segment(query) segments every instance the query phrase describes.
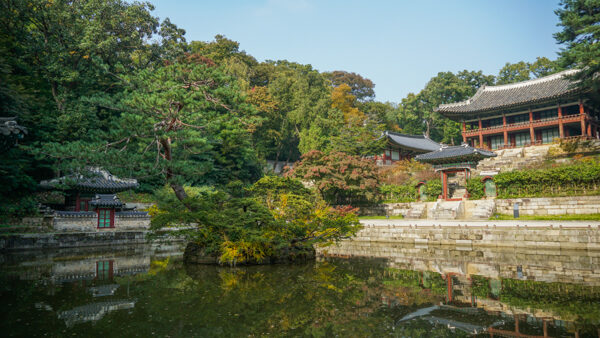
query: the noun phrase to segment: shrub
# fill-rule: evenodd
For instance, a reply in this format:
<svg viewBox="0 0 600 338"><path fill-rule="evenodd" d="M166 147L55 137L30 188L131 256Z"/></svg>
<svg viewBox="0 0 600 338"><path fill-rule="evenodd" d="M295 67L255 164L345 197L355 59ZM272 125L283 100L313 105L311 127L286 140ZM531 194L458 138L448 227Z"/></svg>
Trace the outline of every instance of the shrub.
<svg viewBox="0 0 600 338"><path fill-rule="evenodd" d="M426 193L428 197L428 201L436 201L438 198L442 193L442 184L441 179L437 179L435 180L431 180L426 183Z"/></svg>
<svg viewBox="0 0 600 338"><path fill-rule="evenodd" d="M484 189L484 184L479 176L474 178L471 178L467 180L466 185L467 190L470 196L469 199L474 199L474 200L483 198L485 194Z"/></svg>
<svg viewBox="0 0 600 338"><path fill-rule="evenodd" d="M353 208L331 208L313 192L303 187L297 179L266 176L257 182L238 197L229 193L209 188L186 188L189 198L184 202L192 208L187 208L177 201L172 191L163 189L156 194L160 210L152 220L153 230L175 224L198 224L198 228L183 230L195 246L202 248L203 255L215 258L222 264L258 263L299 256L311 252L313 244L331 242L353 235L360 229L360 224Z"/></svg>
<svg viewBox="0 0 600 338"><path fill-rule="evenodd" d="M314 150L303 155L301 159L292 170L285 173L286 177L291 177L313 183L320 195L326 202L336 205L363 205L378 202L380 196L379 191L380 177L376 166L373 161L339 152L327 154Z"/></svg>
<svg viewBox="0 0 600 338"><path fill-rule="evenodd" d="M380 192L383 197L385 202L392 203L400 203L413 202L417 200L417 191L414 183L409 183L407 184L399 185L385 184L380 186Z"/></svg>
<svg viewBox="0 0 600 338"><path fill-rule="evenodd" d="M534 197L545 196L568 196L577 195L596 194L600 193L598 186L600 183L600 164L595 160L583 160L576 164L562 166L544 169L533 169L500 173L494 177L498 192L498 198L504 198Z"/></svg>

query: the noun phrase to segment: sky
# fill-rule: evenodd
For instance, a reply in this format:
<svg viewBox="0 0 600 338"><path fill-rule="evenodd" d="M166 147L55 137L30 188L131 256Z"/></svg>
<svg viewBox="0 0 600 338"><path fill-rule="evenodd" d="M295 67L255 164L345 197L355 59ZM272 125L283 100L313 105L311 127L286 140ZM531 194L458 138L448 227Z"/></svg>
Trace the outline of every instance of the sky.
<svg viewBox="0 0 600 338"><path fill-rule="evenodd" d="M345 0L150 0L155 6L154 15L163 19L167 17L179 27L185 29L187 41L211 41L218 33L240 43L240 48L259 60L286 60L311 65L320 71L342 70L357 73L375 82L376 101L400 102L409 92L418 93L434 75L441 71L481 70L486 74L496 75L506 62L533 61L539 56L556 59L560 46L556 44L552 34L559 30L557 17L553 11L558 8L558 0L458 0L368 1Z"/></svg>

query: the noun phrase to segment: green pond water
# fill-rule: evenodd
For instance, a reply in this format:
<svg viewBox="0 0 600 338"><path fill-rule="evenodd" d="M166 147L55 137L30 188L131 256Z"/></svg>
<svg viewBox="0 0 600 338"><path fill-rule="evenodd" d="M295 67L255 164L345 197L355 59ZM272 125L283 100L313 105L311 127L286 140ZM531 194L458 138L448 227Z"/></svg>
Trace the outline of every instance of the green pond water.
<svg viewBox="0 0 600 338"><path fill-rule="evenodd" d="M239 267L187 266L182 262L180 246L141 245L129 247L112 247L31 252L5 253L0 256L0 331L3 336L204 337L306 336L329 337L425 337L500 336L597 337L600 320L600 283L598 257L586 252L560 253L534 263L531 257L539 257L540 253L460 250L395 246L390 247L392 258L322 258L306 264Z"/></svg>

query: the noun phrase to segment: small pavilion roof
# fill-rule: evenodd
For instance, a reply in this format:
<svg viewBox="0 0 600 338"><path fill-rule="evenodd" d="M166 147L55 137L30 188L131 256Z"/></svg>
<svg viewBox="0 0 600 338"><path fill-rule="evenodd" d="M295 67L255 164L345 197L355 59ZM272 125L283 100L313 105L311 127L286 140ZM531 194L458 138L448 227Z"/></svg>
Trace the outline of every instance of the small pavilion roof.
<svg viewBox="0 0 600 338"><path fill-rule="evenodd" d="M25 134L27 134L27 129L21 125L17 124L15 117L0 117L0 152L8 151L11 147L15 145L17 139L24 137Z"/></svg>
<svg viewBox="0 0 600 338"><path fill-rule="evenodd" d="M467 162L471 161L476 162L485 158L498 156L494 152L472 147L465 144L458 146L443 146L435 151L418 155L415 158L417 161L434 164L450 163L455 162Z"/></svg>
<svg viewBox="0 0 600 338"><path fill-rule="evenodd" d="M89 168L85 174L77 174L65 176L50 180L40 181L40 187L47 189L72 190L105 193L113 193L127 190L135 188L139 185L136 179L122 179L114 176L104 169L98 168Z"/></svg>
<svg viewBox="0 0 600 338"><path fill-rule="evenodd" d="M483 86L479 88L475 95L468 100L456 103L444 104L440 105L436 110L443 115L451 119L457 120L474 117L483 113L490 112L496 110L513 108L540 103L574 95L580 91L568 77L580 71L574 69L564 71L547 76L531 80L510 84L494 86Z"/></svg>
<svg viewBox="0 0 600 338"><path fill-rule="evenodd" d="M22 134L27 134L27 130L25 127L18 125L16 121L16 117L0 117L0 134L4 136L8 136L12 134L16 135L19 134L24 133Z"/></svg>
<svg viewBox="0 0 600 338"><path fill-rule="evenodd" d="M428 152L433 151L440 148L440 144L423 135L411 135L392 132L386 130L385 135L388 139L389 142L403 148L418 152Z"/></svg>
<svg viewBox="0 0 600 338"><path fill-rule="evenodd" d="M97 194L94 199L93 199L88 203L91 205L97 207L102 207L119 208L123 206L124 205L116 195L112 194Z"/></svg>

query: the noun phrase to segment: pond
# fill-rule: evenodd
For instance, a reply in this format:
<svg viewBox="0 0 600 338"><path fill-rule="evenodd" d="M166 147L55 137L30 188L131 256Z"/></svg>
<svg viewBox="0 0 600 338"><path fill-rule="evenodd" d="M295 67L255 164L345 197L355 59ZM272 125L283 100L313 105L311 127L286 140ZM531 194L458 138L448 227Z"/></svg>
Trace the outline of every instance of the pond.
<svg viewBox="0 0 600 338"><path fill-rule="evenodd" d="M387 252L388 257L357 258L327 257L306 264L240 267L190 266L183 264L180 246L141 245L129 247L96 248L10 253L0 256L1 333L5 336L205 337L272 336L362 337L367 336L435 337L498 336L598 337L600 318L600 275L598 257L584 251L548 255L543 253L522 251L469 250L460 248L434 248L380 244L373 252ZM349 255L332 248L336 256Z"/></svg>

